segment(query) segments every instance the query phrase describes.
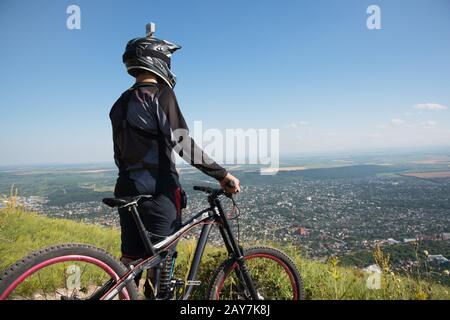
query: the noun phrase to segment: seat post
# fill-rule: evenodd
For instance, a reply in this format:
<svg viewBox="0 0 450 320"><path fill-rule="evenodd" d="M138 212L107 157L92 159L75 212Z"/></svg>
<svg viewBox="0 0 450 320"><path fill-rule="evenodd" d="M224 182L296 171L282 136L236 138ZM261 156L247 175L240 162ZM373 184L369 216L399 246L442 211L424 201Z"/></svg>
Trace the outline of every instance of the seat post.
<svg viewBox="0 0 450 320"><path fill-rule="evenodd" d="M135 204L128 208L130 210L137 227L140 235L142 239L146 250L149 255L154 255L154 249L149 236L148 235L147 231L144 225L137 209L137 205Z"/></svg>

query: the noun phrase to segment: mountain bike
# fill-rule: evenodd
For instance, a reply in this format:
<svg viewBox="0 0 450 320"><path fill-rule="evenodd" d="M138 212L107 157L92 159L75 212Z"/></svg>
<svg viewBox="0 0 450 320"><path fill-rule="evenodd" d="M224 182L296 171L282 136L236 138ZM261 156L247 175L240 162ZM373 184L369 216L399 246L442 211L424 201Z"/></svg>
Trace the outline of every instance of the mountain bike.
<svg viewBox="0 0 450 320"><path fill-rule="evenodd" d="M64 244L52 246L35 252L21 259L4 271L0 278L0 299L86 300L138 299L140 296L134 279L144 271L150 269L156 270L152 287L155 299L188 299L195 287L201 285L197 275L204 250L212 227L217 226L228 254L227 258L213 274L206 291L206 299L261 300L275 300L279 299L299 300L304 298L302 279L293 261L282 251L268 247L256 247L244 249L236 239L221 202L225 196L233 202L233 208L238 208L232 195L223 190L202 186L194 186L194 190L206 193L209 206L194 215L184 223L171 235L153 244L151 240L151 233L146 230L137 209L141 201L151 201L152 195L143 195L125 198L105 198L102 202L113 208L126 208L133 217L143 241L148 255L125 266L104 250L85 244ZM174 279L173 268L176 256L174 248L181 237L196 226L202 226L186 280Z"/></svg>

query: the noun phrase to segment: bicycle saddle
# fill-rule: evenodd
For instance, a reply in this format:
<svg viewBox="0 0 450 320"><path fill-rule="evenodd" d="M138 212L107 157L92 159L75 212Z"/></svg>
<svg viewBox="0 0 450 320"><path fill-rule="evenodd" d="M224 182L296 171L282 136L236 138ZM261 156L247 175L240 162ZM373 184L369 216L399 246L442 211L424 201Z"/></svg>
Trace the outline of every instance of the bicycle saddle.
<svg viewBox="0 0 450 320"><path fill-rule="evenodd" d="M102 202L108 206L113 208L116 207L121 207L126 206L132 204L137 204L138 201L144 198L149 199L153 198L153 196L151 195L139 195L137 196L132 197L112 198L104 198L103 197Z"/></svg>

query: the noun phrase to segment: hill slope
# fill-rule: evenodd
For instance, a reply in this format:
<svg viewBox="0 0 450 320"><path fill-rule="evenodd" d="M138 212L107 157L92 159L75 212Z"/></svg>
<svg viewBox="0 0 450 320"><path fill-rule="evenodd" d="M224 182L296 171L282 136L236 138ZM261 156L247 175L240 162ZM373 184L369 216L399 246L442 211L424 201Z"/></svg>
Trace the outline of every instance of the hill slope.
<svg viewBox="0 0 450 320"><path fill-rule="evenodd" d="M303 258L297 248L291 246L280 248L291 256L297 264L304 280L306 296L309 299L450 299L450 288L408 278L389 274L385 275L384 288L379 290L370 290L365 286L366 276L361 270L353 268L344 268L339 266L337 260L331 259L329 263L324 263ZM93 244L110 252L118 258L120 254L120 234L117 230L60 219L53 219L19 209L0 209L0 271L20 258L37 249L53 244L73 242ZM199 277L206 284L211 274L215 269L225 258L226 254L223 249L210 246L206 251L201 266ZM186 272L195 247L195 242L186 240L181 242L178 248L179 253L176 270L179 277L183 278ZM193 298L202 298L204 293L200 287ZM270 274L272 278L277 274Z"/></svg>

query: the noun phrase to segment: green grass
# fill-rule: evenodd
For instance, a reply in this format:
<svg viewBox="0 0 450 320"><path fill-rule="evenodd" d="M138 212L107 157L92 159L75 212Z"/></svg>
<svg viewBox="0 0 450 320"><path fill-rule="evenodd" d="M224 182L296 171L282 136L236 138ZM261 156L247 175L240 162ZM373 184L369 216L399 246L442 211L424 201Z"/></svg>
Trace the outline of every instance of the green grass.
<svg viewBox="0 0 450 320"><path fill-rule="evenodd" d="M382 289L376 290L366 289L366 275L359 269L348 267L341 267L337 259L331 259L327 262L320 262L305 258L298 247L292 246L284 246L280 248L293 258L299 268L303 278L306 295L307 299L450 299L450 288L422 280L421 281L405 276L399 276L386 272L383 277ZM91 244L104 249L116 256L120 257L120 234L118 230L66 220L49 218L20 209L0 209L0 269L4 269L20 258L35 250L54 244L73 242ZM222 247L207 246L200 268L199 277L203 284L207 284L212 273L227 256ZM195 249L195 241L182 241L178 246L179 256L177 260L176 275L181 278L185 277ZM204 285L197 289L193 298L203 298L205 293ZM277 274L268 272L267 277L276 280Z"/></svg>

